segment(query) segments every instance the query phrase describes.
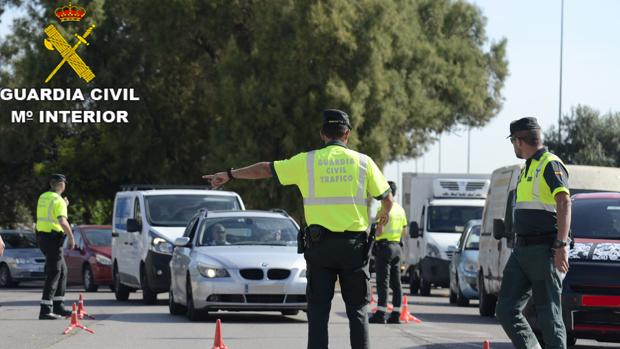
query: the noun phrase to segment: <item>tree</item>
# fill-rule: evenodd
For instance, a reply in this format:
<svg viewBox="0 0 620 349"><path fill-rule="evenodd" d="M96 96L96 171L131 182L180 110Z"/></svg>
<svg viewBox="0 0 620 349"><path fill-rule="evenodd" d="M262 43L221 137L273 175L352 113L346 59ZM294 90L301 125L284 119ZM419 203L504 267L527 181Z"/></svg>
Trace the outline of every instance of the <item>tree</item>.
<svg viewBox="0 0 620 349"><path fill-rule="evenodd" d="M570 115L562 117L562 143L558 143L558 136L557 129L552 126L545 134L546 144L550 150L569 164L608 166L620 167L620 113L609 113L602 115L598 111L586 106L580 105L571 109Z"/></svg>
<svg viewBox="0 0 620 349"><path fill-rule="evenodd" d="M14 178L6 183L11 189L28 182L23 176L36 164L43 174L52 170L69 173L73 192L87 208L99 200L111 200L120 183L200 183L200 174L259 161L285 158L319 145L320 110L335 106L349 112L354 128L351 146L373 157L380 165L397 157L412 157L421 154L438 133L463 125L482 126L501 110L501 89L507 73L506 40L490 44L485 34L485 19L477 6L461 1L439 0L363 0L355 2L344 0L311 1L185 0L158 2L144 0L86 1L87 23L98 25L89 39L93 43L80 54L98 75L90 85L97 87L134 87L141 98L141 103L95 102L75 107L95 109L124 109L130 111L130 125L39 125L21 128L30 139L42 139L41 144L33 144L18 162L21 167ZM40 0L28 4L30 20L18 22L12 35L0 46L0 64L12 67L1 71L0 86L38 86L58 59L41 45L43 24L52 21L54 6ZM277 187L271 180L255 183L232 182L229 188L238 191L252 208L286 207L299 215L300 199L291 189ZM67 71L52 81L53 86L84 86ZM12 143L16 125L0 124L0 137ZM66 37L84 30L85 25L62 26ZM2 168L17 166L1 156ZM0 109L2 115L15 106L3 105ZM41 103L36 108L51 108Z"/></svg>

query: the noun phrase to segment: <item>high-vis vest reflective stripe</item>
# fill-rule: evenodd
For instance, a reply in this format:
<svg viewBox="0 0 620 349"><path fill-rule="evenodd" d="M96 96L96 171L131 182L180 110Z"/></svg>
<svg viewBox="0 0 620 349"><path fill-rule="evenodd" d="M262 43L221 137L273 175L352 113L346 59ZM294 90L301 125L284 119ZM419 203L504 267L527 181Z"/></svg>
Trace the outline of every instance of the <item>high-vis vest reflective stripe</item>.
<svg viewBox="0 0 620 349"><path fill-rule="evenodd" d="M402 234L404 228L407 224L406 216L404 210L398 203L394 202L392 208L390 212L388 224L384 228L383 232L380 236L376 238L377 241L384 240L395 242L400 242Z"/></svg>
<svg viewBox="0 0 620 349"><path fill-rule="evenodd" d="M366 155L338 146L330 146L317 150L308 152L306 157L307 179L307 192L302 194L307 225L318 224L334 232L342 232L346 230L357 231L365 231L369 224L367 208L367 197L366 188L368 159Z"/></svg>
<svg viewBox="0 0 620 349"><path fill-rule="evenodd" d="M36 231L44 233L49 233L53 231L63 232L62 226L59 223L58 218L53 214L53 210L54 204L57 200L63 200L61 196L54 192L44 192L39 198L37 206L37 214Z"/></svg>
<svg viewBox="0 0 620 349"><path fill-rule="evenodd" d="M556 213L556 203L554 197L554 193L552 193L549 186L544 177L544 172L547 165L552 161L557 161L563 164L560 158L547 151L541 156L539 160L532 159L526 174L525 167L521 172L517 188L517 192L516 209L522 209L541 210Z"/></svg>

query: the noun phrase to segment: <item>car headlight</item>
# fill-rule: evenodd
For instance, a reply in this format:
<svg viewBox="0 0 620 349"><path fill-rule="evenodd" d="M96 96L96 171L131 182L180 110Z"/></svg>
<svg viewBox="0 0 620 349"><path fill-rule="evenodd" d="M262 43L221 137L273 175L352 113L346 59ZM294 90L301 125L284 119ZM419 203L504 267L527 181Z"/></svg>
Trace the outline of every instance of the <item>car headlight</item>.
<svg viewBox="0 0 620 349"><path fill-rule="evenodd" d="M95 255L95 256L97 263L104 265L111 265L112 263L111 259L105 256L98 254Z"/></svg>
<svg viewBox="0 0 620 349"><path fill-rule="evenodd" d="M152 249L156 252L166 254L172 254L174 247L174 245L166 240L162 238L158 237L154 237L152 241Z"/></svg>
<svg viewBox="0 0 620 349"><path fill-rule="evenodd" d="M465 263L464 266L464 270L471 273L475 273L477 270L477 265L474 263Z"/></svg>
<svg viewBox="0 0 620 349"><path fill-rule="evenodd" d="M15 264L30 264L34 263L34 259L30 258L21 257L17 257L16 259L15 257Z"/></svg>
<svg viewBox="0 0 620 349"><path fill-rule="evenodd" d="M429 257L439 258L440 256L440 252L437 246L435 246L435 245L430 243L426 245L427 253Z"/></svg>
<svg viewBox="0 0 620 349"><path fill-rule="evenodd" d="M213 267L199 264L197 267L198 270L201 275L207 278L217 278L230 277L230 275L227 271L226 269L218 268Z"/></svg>
<svg viewBox="0 0 620 349"><path fill-rule="evenodd" d="M299 276L301 278L307 278L307 270L306 269L302 270L302 271Z"/></svg>

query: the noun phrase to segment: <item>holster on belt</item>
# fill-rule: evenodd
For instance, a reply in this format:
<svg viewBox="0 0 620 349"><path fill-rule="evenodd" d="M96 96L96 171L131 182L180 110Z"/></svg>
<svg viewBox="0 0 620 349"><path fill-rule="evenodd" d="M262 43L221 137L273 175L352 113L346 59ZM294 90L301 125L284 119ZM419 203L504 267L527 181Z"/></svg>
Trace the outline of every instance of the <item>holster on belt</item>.
<svg viewBox="0 0 620 349"><path fill-rule="evenodd" d="M323 239L325 234L327 233L326 228L323 227L319 225L313 225L315 224L308 226L306 234L306 246L309 247L315 246L319 244Z"/></svg>
<svg viewBox="0 0 620 349"><path fill-rule="evenodd" d="M367 265L373 252L374 244L375 246L376 236L376 230L371 228L371 230L368 236L365 246L365 251L363 263L363 266Z"/></svg>

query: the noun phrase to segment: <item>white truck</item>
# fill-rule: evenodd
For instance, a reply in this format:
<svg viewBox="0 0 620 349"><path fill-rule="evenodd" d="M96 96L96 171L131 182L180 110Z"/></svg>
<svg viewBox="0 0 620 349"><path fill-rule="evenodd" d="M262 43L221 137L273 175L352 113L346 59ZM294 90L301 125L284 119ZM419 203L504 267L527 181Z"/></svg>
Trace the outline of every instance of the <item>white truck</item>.
<svg viewBox="0 0 620 349"><path fill-rule="evenodd" d="M404 247L405 277L408 277L412 294L430 295L431 286L449 287L449 265L464 227L469 220L481 219L484 205L489 185L489 175L481 174L435 174L403 173L403 195L402 200L404 209L410 222L409 229L409 238L404 240Z"/></svg>

